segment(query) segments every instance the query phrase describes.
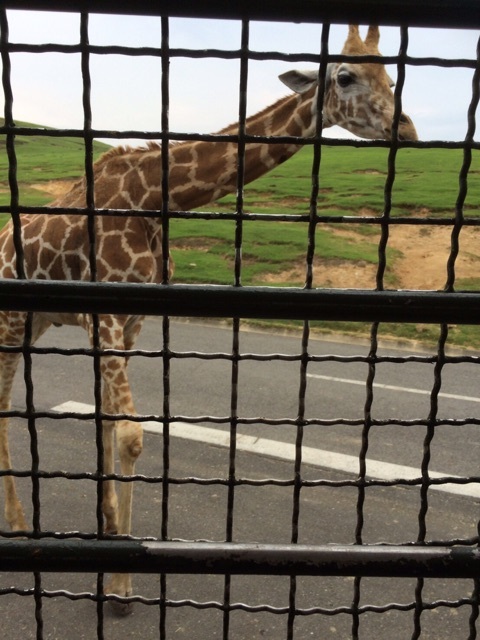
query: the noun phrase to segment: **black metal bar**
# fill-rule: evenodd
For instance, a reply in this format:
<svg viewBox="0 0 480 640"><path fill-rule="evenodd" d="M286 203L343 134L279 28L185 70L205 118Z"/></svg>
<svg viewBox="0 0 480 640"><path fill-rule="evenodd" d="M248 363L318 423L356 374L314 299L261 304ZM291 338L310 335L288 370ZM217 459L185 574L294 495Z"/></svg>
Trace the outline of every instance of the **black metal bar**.
<svg viewBox="0 0 480 640"><path fill-rule="evenodd" d="M417 291L377 291L350 289L314 289L259 287L242 287L207 285L157 285L153 284L66 282L60 281L23 281L6 279L0 281L0 310L131 314L132 310L139 315L165 315L189 317L244 318L266 318L324 320L375 321L384 322L480 324L480 293L465 292Z"/></svg>
<svg viewBox="0 0 480 640"><path fill-rule="evenodd" d="M220 0L137 0L133 2L119 4L117 0L34 0L3 0L0 4L7 8L105 13L123 13L131 15L168 15L174 17L198 17L228 19L273 20L280 21L344 23L346 19L354 23L366 24L428 26L451 28L477 28L480 24L480 5L477 0L396 0L300 0L264 0L260 3L256 0L244 0L240 3L233 2L227 3Z"/></svg>
<svg viewBox="0 0 480 640"><path fill-rule="evenodd" d="M0 127L0 134L14 133L18 136L41 136L51 138L75 137L84 139L86 137L93 139L98 138L124 139L135 138L149 140L157 140L165 136L171 141L176 142L189 141L228 142L237 143L239 138L236 134L210 134L182 132L164 132L158 131L92 129L88 131L81 129L49 129L19 126L11 126L5 125ZM392 145L389 140L370 140L331 138L321 137L320 142L323 146L365 148L388 148ZM314 145L319 139L312 137L290 136L269 136L251 135L245 133L245 143L288 144ZM432 149L436 148L447 149L465 149L465 141L458 141L430 140L428 141L402 141L398 143L399 148L407 148ZM473 142L468 145L473 150L480 150L480 142Z"/></svg>
<svg viewBox="0 0 480 640"><path fill-rule="evenodd" d="M1 540L0 545L0 571L23 572L112 572L192 574L279 575L301 575L368 576L458 578L477 578L480 574L480 550L470 547L425 547L340 545L336 546L249 544L193 542L168 542L121 540L104 541L79 540Z"/></svg>

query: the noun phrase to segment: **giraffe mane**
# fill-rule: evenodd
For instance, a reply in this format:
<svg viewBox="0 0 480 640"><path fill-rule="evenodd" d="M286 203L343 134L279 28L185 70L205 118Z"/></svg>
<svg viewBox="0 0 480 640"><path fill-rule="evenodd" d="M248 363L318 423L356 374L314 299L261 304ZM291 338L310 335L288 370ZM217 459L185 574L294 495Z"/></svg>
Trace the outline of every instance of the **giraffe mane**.
<svg viewBox="0 0 480 640"><path fill-rule="evenodd" d="M246 123L251 125L255 123L258 119L262 119L266 113L279 107L282 103L286 101L290 98L296 94L289 94L279 99L273 104L267 106L263 109L255 114L250 116L246 119ZM234 133L235 135L238 131L238 122L228 125L216 133L220 134L229 134Z"/></svg>
<svg viewBox="0 0 480 640"><path fill-rule="evenodd" d="M155 141L148 141L146 146L138 147L133 147L129 145L120 145L112 148L103 153L95 163L95 166L99 167L104 165L107 162L114 157L135 154L141 154L154 151L161 151L161 145Z"/></svg>
<svg viewBox="0 0 480 640"><path fill-rule="evenodd" d="M108 162L113 158L129 155L141 155L145 153L159 151L160 153L162 148L160 143L151 139L145 146L133 147L130 145L119 145L111 148L102 154L94 164L97 168L101 168L104 164ZM261 119L268 111L279 106L283 102L290 98L290 94L281 98L273 105L266 106L264 109L247 118L247 124L253 124L257 119ZM236 134L238 130L238 121L223 128L217 132L218 135L227 134ZM192 142L188 141L174 141L170 143L170 147L175 147Z"/></svg>

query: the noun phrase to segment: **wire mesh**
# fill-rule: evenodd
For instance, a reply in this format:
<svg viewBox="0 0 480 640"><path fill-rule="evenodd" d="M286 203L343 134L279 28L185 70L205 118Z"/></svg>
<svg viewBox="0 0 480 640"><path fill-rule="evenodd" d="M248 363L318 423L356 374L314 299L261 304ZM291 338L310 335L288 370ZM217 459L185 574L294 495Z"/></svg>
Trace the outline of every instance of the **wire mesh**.
<svg viewBox="0 0 480 640"><path fill-rule="evenodd" d="M26 637L52 638L70 606L86 625L78 637L107 637L113 625L104 607L105 601L136 602L146 619L125 623L119 637L141 631L143 638L204 637L240 638L379 637L420 638L477 637L479 588L476 570L478 539L478 471L472 458L480 418L453 409L463 392L455 378L461 366L475 378L480 361L475 352L457 352L449 347L450 323L478 323L478 294L454 291L462 228L479 226L477 216L464 214L473 153L480 148L474 138L478 100L479 61L410 57L407 27L401 27L399 55L383 59L397 67L392 142L324 139L321 127L309 138L257 136L248 134L246 106L249 64L254 60L308 61L318 64L320 83L326 79L327 63L352 59L329 53L329 24L323 25L319 55L254 52L249 46L249 20L243 19L238 51L200 50L169 47L169 17L162 17L159 48L90 45L87 13L81 15L79 45L9 43L7 12L0 12L5 120L1 129L8 158L10 203L0 211L12 215L19 280L0 282L0 307L29 312L22 345L0 344L0 354L22 354L24 403L0 413L14 422L24 461L0 474L30 482L22 490L31 499L31 531L19 542L16 533L1 529L0 569L7 574L0 584L0 607L33 600ZM55 214L64 210L22 204L15 157L18 136L79 138L83 140L87 206L70 209L71 215L88 216L91 283L26 282L19 214ZM95 207L93 140L97 138L159 140L162 147L162 208L126 213L162 221L162 286L97 282L95 216L125 215L125 211ZM92 127L90 60L92 54L155 57L162 61L161 131L109 131ZM11 55L19 52L81 54L83 128L51 130L14 125ZM170 60L180 57L212 58L240 60L238 132L210 135L170 131ZM467 135L463 142L408 142L397 139L405 78L412 65L469 68L473 73ZM235 212L170 210L169 145L188 140L236 143L238 168ZM307 214L271 214L244 210L245 148L251 143L301 143L313 147L312 185ZM388 149L382 216L325 216L317 206L322 184L322 152L326 145ZM462 149L463 156L454 218L393 214L399 149ZM181 219L234 223L232 286L169 285L170 224ZM245 226L256 222L308 224L305 242L305 289L245 287ZM374 291L320 290L313 286L318 230L325 225L340 227L380 228ZM451 247L446 262L447 278L443 292L390 291L386 277L391 229L404 224L428 228L443 226L451 228ZM101 360L108 355L129 356L131 369L150 362L156 399L137 415L108 413L102 408ZM142 474L104 474L102 419L128 419L155 430L147 441L154 451ZM80 359L89 371L88 408L37 409L41 385L34 363L52 356L70 372ZM32 344L32 316L37 310L93 313L95 320L91 347ZM123 539L105 533L102 504L105 482L136 483L141 530ZM134 349L101 349L99 313L151 313L153 342ZM384 321L405 323L432 322L438 326L437 347L427 352L388 350L382 341ZM334 319L372 322L367 344L320 346L313 331L313 321ZM74 421L88 452L77 452L79 470L62 471L45 443L44 428L62 443L61 427ZM247 331L245 318L300 318L301 328L272 347L265 336ZM458 437L472 438L472 451L459 472L435 473L436 456ZM149 574L128 598L108 593L102 574L123 561L122 570ZM51 486L61 497L81 485L87 505L85 518L52 516ZM398 394L415 368L432 385L414 390L426 403L395 412L395 403L381 394ZM206 339L210 329L193 324L193 336L185 336L177 317L231 318L221 337ZM356 456L344 453L343 466L331 466L319 454L339 446L338 433L354 441ZM330 398L335 380L353 385L354 371L360 391L352 414L346 399ZM393 448L391 475L374 470L380 442ZM138 564L131 550L159 547L159 561ZM254 569L234 564L242 550L259 553ZM275 390L261 384L277 369L287 382ZM307 570L284 565L305 551ZM410 441L415 452L413 474L403 461ZM81 571L100 571L94 589ZM323 565L329 548L347 553ZM202 391L200 402L191 393L195 380ZM99 547L98 565L85 566ZM387 382L386 371L394 371L399 383ZM119 556L108 565L109 553L118 548ZM382 495L394 510L386 516ZM212 571L217 552L226 554ZM274 408L263 397L275 393ZM38 564L50 546L54 553ZM320 90L317 107L321 110L324 96ZM457 553L462 567L450 562ZM19 567L34 577L18 575Z"/></svg>

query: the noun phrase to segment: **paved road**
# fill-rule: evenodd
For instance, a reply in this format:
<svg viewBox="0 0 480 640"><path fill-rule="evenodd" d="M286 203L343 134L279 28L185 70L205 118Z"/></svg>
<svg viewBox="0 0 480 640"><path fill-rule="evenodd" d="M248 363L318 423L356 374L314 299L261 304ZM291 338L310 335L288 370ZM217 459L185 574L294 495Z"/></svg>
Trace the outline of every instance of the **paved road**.
<svg viewBox="0 0 480 640"><path fill-rule="evenodd" d="M333 421L332 426L313 427L305 429L304 446L358 457L362 427L334 424L336 418L346 418L363 422L368 364L361 362L311 362L308 366L305 412L306 419L322 418ZM228 417L231 413L231 363L228 359L184 357L171 359L170 414L177 417L210 416L227 419L227 426L206 421L200 423L206 427L228 429ZM277 360L261 362L246 359L240 362L239 370L237 414L250 420L258 417L295 420L299 409L300 363ZM430 394L434 381L434 365L429 362L382 363L376 366L372 417L377 420L397 419L425 421L430 413ZM92 402L93 375L91 361L86 357L42 356L35 357L34 376L36 409L45 411L73 400L90 406ZM477 475L480 455L480 429L469 424L462 426L438 427L433 444L431 468L446 474ZM442 386L439 399L438 418L474 418L480 416L480 368L478 364L463 363L446 365L442 372ZM418 468L422 457L425 425L391 425L372 428L368 454L370 459ZM230 329L172 322L170 348L181 353L232 354L232 335ZM130 376L138 412L146 414L163 414L163 366L158 358L131 358ZM240 337L240 353L245 354L275 354L298 355L301 349L300 338L246 331ZM286 425L259 425L254 423L239 426L240 433L282 442L295 442L296 428ZM328 342L312 339L309 343L309 354L314 355L367 356L368 345ZM87 346L83 332L74 328L51 329L39 344L46 346ZM148 320L138 343L139 349L162 349L162 329L160 321ZM15 407L25 405L20 371L14 397ZM404 357L413 354L380 347L378 355Z"/></svg>
<svg viewBox="0 0 480 640"><path fill-rule="evenodd" d="M186 416L228 416L230 412L231 362L225 359L174 358L171 363L171 413L178 417L180 437L172 438L171 476L178 478L222 478L228 473L228 449L221 445L223 426L204 420L198 426L199 437L193 441L183 429ZM242 361L239 367L238 414L245 417L294 418L298 413L299 361ZM292 486L238 486L235 499L234 537L237 541L282 543L291 541ZM306 399L306 416L362 418L367 367L364 363L310 363ZM316 487L303 488L299 524L300 543L353 543L356 523L357 489ZM172 484L170 497L169 536L176 538L225 540L226 488L218 484ZM433 379L432 363L378 364L373 409L374 417L425 419L429 411L429 393ZM364 510L363 542L404 542L418 538L419 489L392 487L368 489ZM91 361L83 356L36 356L34 362L35 403L38 410L48 410L72 401L88 406L92 401ZM42 420L39 426L41 469L95 470L95 455L92 425L82 420ZM313 457L303 467L304 478L334 480L353 478L358 468L335 467L339 459L348 464L358 458L361 426L307 427L304 441ZM95 530L94 489L91 482L56 479L42 483L42 525L45 530ZM291 443L296 435L292 425L242 425L240 432L272 447L260 455L240 446L237 456L237 477L291 479L294 471L289 449L276 443ZM468 538L475 535L479 501L475 496L430 492L427 539ZM440 472L461 475L478 473L479 445L478 428L466 425L440 427L434 439L431 468ZM44 639L79 640L97 638L95 605L90 600L43 598ZM378 472L387 472L391 463L415 468L418 473L426 427L393 425L372 430L368 458L385 464ZM446 417L479 416L477 364L446 366L439 414ZM217 607L201 609L176 605L167 610L167 637L200 640L222 637L222 613ZM298 579L296 605L300 609L349 607L353 597L353 580L346 578ZM161 415L164 400L161 362L156 358L131 358L131 379L139 412ZM172 323L170 349L184 352L231 353L231 330L186 323ZM286 639L287 615L258 609L254 612L233 611L230 623L232 640ZM231 601L285 608L290 600L288 578L233 578ZM1 637L10 640L36 638L34 598L15 594L0 597ZM468 638L469 606L451 607L443 605L422 613L422 637L437 640ZM106 611L105 635L106 639L159 638L159 607L139 604L131 617L119 620ZM371 640L412 638L413 611L392 610L388 613L363 613L360 618L360 637ZM168 597L174 601L223 602L223 578L210 576L180 577L168 578ZM411 604L415 598L416 580L363 579L360 605ZM161 522L161 489L158 484L140 483L135 489L134 532L138 535L160 535ZM351 638L351 615L339 614L333 616L301 615L295 621L295 639ZM240 338L240 353L299 354L301 339L246 331ZM424 585L424 602L438 602L470 597L472 581L429 581ZM162 472L162 437L147 431L144 450L137 471L158 477ZM95 576L44 574L42 585L45 590L92 591ZM13 453L16 466L28 468L29 443L26 427L19 419L12 422ZM86 346L81 330L53 329L42 339L42 346ZM368 346L311 341L308 350L314 354L366 355ZM137 346L156 350L162 347L161 322L149 319ZM135 576L136 592L148 598L159 598L159 579L155 576ZM32 588L31 575L0 575L0 589L15 583L16 588ZM14 393L14 407L25 406L20 371ZM344 454L329 466L319 452ZM18 483L28 506L30 489L28 481ZM218 443L207 440L213 428L218 434Z"/></svg>

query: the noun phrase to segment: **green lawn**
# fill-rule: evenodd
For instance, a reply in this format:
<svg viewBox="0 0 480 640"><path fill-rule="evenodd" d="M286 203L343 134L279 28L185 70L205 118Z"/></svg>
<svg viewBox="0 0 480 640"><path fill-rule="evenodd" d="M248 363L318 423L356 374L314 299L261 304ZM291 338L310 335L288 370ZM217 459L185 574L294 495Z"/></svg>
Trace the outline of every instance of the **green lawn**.
<svg viewBox="0 0 480 640"><path fill-rule="evenodd" d="M52 199L49 195L31 186L36 184L53 180L75 180L83 175L85 168L85 145L82 139L67 137L51 137L40 135L36 136L16 136L15 141L15 152L17 164L17 173L16 178L18 183L21 203L25 206L40 206L48 204ZM6 144L6 135L0 135L0 206L8 206L10 202L10 196L8 190L8 174L9 168ZM94 142L94 157L97 158L109 148L106 144ZM39 127L28 123L18 122L17 126ZM5 121L0 117L0 127ZM0 214L0 221L6 217Z"/></svg>
<svg viewBox="0 0 480 640"><path fill-rule="evenodd" d="M384 209L384 190L388 169L388 150L379 148L357 148L325 147L322 151L318 209L320 215L357 215L363 208L380 214ZM458 178L463 159L463 152L459 150L443 149L407 149L399 150L396 160L396 176L393 189L394 204L392 215L406 215L426 209L437 214L452 215L458 193ZM245 211L277 212L280 206L281 212L308 213L311 184L313 149L305 148L286 163L245 188ZM480 180L473 179L480 173L480 157L476 151L472 161L466 209L474 211L480 200ZM219 202L233 206L236 198L229 196Z"/></svg>

